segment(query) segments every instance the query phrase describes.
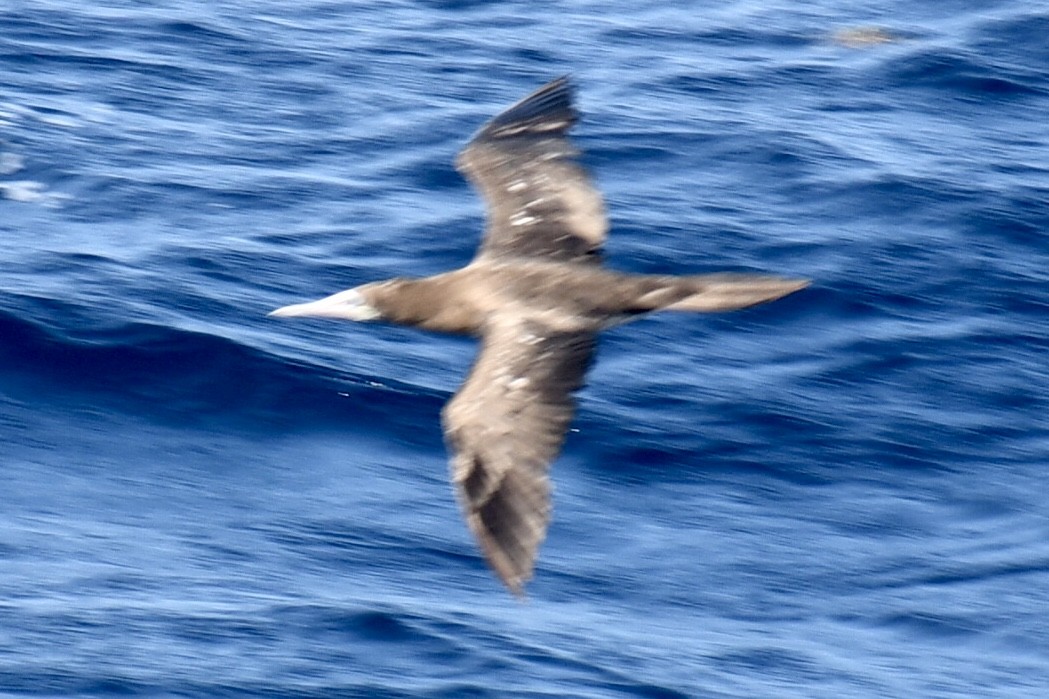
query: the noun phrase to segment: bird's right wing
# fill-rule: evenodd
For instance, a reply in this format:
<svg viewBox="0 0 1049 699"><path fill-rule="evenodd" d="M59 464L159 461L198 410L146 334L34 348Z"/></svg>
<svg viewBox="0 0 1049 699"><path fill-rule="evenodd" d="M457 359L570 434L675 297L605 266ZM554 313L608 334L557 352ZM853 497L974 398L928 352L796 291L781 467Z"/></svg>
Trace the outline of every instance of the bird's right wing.
<svg viewBox="0 0 1049 699"><path fill-rule="evenodd" d="M535 322L496 319L486 330L482 348L466 381L442 413L446 441L451 454L451 475L467 522L492 568L514 594L522 594L524 583L531 577L538 548L545 536L550 516L549 464L559 452L575 408L572 392L581 386L594 353L595 337L589 333L556 334Z"/></svg>
<svg viewBox="0 0 1049 699"><path fill-rule="evenodd" d="M487 228L479 256L529 258L568 262L595 262L608 230L602 197L574 157L579 153L568 140L567 133L578 117L572 105L572 90L567 78L561 78L548 84L496 116L485 124L458 156L456 166L477 188L486 202L488 214Z"/></svg>

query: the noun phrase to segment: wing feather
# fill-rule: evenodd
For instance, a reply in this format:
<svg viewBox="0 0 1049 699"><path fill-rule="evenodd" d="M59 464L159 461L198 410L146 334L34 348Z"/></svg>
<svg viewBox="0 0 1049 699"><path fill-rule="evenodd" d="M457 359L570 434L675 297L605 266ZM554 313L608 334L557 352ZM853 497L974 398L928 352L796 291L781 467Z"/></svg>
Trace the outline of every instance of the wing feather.
<svg viewBox="0 0 1049 699"><path fill-rule="evenodd" d="M578 152L568 140L567 133L578 117L572 103L572 90L567 78L563 77L546 85L490 120L461 152L456 162L458 168L474 185L485 199L488 215L486 234L478 256L501 257L531 257L570 262L597 261L608 227L601 194L591 183L587 173L575 160Z"/></svg>
<svg viewBox="0 0 1049 699"><path fill-rule="evenodd" d="M512 592L522 594L524 583L531 577L539 545L545 537L551 510L548 468L560 449L574 411L573 392L581 386L595 350L595 336L586 333L556 334L536 323L524 321L493 322L484 335L482 348L466 381L442 413L445 435L451 455L451 475L466 521L478 541L489 564Z"/></svg>

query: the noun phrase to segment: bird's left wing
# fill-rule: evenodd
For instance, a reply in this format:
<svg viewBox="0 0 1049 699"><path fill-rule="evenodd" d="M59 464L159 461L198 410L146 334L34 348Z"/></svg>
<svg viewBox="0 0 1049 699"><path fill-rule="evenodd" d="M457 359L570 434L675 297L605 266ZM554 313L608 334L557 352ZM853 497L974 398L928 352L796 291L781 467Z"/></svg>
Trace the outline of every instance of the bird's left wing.
<svg viewBox="0 0 1049 699"><path fill-rule="evenodd" d="M572 392L581 387L595 349L595 337L588 333L555 333L540 324L527 321L495 319L485 331L482 347L467 380L442 413L446 441L451 454L451 474L466 520L492 568L514 594L522 594L524 583L531 577L538 549L546 533L551 511L548 467L559 451L575 408Z"/></svg>
<svg viewBox="0 0 1049 699"><path fill-rule="evenodd" d="M499 114L482 127L457 158L457 167L477 188L485 200L488 213L487 229L479 253L483 257L505 258L509 257L580 263L596 263L608 229L602 197L581 165L576 162L577 151L568 140L568 131L578 118L572 103L572 88L567 78L561 78L546 85Z"/></svg>

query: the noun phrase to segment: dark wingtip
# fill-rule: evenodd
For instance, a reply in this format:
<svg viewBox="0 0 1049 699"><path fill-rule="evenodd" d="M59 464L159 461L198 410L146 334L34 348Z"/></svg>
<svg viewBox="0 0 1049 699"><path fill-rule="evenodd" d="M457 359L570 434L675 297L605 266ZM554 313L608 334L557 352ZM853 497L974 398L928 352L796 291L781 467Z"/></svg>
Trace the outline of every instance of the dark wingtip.
<svg viewBox="0 0 1049 699"><path fill-rule="evenodd" d="M577 121L578 115L573 106L574 90L570 77L566 74L546 84L494 117L483 127L477 136L488 138L498 138L514 136L526 133L533 134L554 133L563 134Z"/></svg>
<svg viewBox="0 0 1049 699"><path fill-rule="evenodd" d="M507 577L496 571L500 580L515 599L521 602L528 602L528 597L524 585L526 581L519 577Z"/></svg>

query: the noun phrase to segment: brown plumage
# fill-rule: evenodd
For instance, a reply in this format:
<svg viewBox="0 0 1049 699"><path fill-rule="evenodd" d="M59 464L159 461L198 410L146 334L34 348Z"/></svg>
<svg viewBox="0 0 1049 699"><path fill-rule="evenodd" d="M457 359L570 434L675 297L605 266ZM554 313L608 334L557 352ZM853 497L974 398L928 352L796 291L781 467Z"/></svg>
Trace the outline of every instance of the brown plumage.
<svg viewBox="0 0 1049 699"><path fill-rule="evenodd" d="M533 570L538 548L545 536L550 516L549 465L559 452L574 411L573 392L580 388L593 357L597 333L605 328L657 310L712 312L734 310L777 299L807 286L807 281L755 275L723 274L686 276L632 275L609 271L600 266L600 251L608 228L601 197L578 162L566 134L577 118L568 81L560 77L486 123L457 158L457 167L481 193L487 205L488 227L476 258L464 268L422 279L401 278L366 284L315 302L284 307L270 314L281 316L322 316L355 320L382 320L431 330L479 337L483 344L467 379L441 414L451 458L451 476L467 521L491 567L513 593L520 595Z"/></svg>

